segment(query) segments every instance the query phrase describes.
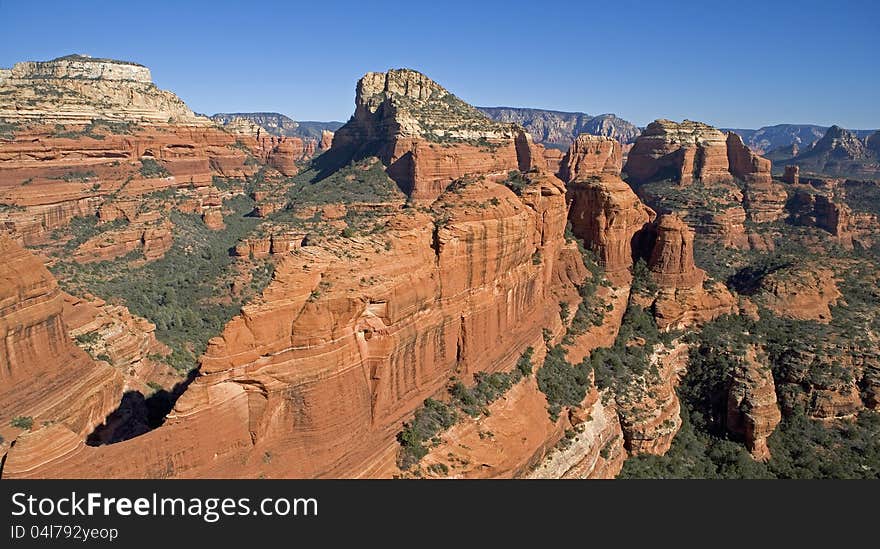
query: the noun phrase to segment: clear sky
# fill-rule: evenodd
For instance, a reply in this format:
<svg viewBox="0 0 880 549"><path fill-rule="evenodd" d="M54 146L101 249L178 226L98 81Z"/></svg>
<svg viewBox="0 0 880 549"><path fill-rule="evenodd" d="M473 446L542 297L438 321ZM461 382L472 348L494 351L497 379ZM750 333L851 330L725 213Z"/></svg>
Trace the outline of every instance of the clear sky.
<svg viewBox="0 0 880 549"><path fill-rule="evenodd" d="M422 71L470 103L483 106L520 106L601 113L613 112L642 126L655 118L700 120L722 127L756 127L778 123L838 124L850 128L880 128L880 3L875 0L651 1L427 1L391 2L312 0L307 2L145 1L34 1L0 0L0 67L24 60L44 60L72 53L131 60L150 66L157 86L177 93L196 111L210 114L225 111L279 111L300 120L347 120L352 113L355 83L364 72L406 67Z"/></svg>

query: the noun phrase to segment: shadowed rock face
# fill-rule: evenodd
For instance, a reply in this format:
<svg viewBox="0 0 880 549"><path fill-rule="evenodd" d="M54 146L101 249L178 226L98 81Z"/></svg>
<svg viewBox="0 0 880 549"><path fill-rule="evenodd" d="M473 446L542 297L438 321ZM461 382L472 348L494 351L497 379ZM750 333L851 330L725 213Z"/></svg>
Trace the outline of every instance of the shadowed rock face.
<svg viewBox="0 0 880 549"><path fill-rule="evenodd" d="M705 275L695 267L693 256L693 233L679 217L673 214L667 214L659 217L653 228L655 239L648 262L648 266L657 283L663 286L680 287L692 287L702 282Z"/></svg>
<svg viewBox="0 0 880 549"><path fill-rule="evenodd" d="M358 82L355 112L350 121L334 133L332 151L345 160L359 156L376 155L384 162L391 177L406 194L417 200L434 200L452 180L468 175L499 173L511 170L526 170L533 166L544 166L543 152L532 144L530 136L520 126L492 121L424 75L415 71L403 69L379 73L368 73Z"/></svg>
<svg viewBox="0 0 880 549"><path fill-rule="evenodd" d="M631 276L629 270L633 263L634 238L654 216L654 212L640 201L630 187L617 176L607 174L599 177L573 181L567 186L570 205L569 217L574 235L583 240L586 247L595 251L609 281L627 283Z"/></svg>
<svg viewBox="0 0 880 549"><path fill-rule="evenodd" d="M10 441L19 430L10 426L10 421L17 416L32 417L35 431L41 424L57 422L78 437L84 438L117 404L122 391L122 376L108 365L95 362L70 339L63 315L63 295L54 278L38 259L4 235L0 234L0 254L3 258L0 268L0 376L0 434Z"/></svg>

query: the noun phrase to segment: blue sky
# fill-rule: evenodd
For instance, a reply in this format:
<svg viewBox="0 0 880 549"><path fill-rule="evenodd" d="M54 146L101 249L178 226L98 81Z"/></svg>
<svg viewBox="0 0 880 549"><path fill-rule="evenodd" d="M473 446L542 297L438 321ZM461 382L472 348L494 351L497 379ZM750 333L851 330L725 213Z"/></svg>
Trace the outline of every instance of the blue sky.
<svg viewBox="0 0 880 549"><path fill-rule="evenodd" d="M345 120L352 114L355 82L365 72L407 67L422 71L470 103L485 106L507 105L616 114L642 125L656 118L701 120L721 127L756 127L778 123L836 123L849 128L880 128L880 3L873 1L635 1L519 2L514 1L350 2L327 0L300 2L151 1L147 2L45 2L0 0L0 67L24 60L43 60L75 52L130 60L150 66L157 85L180 95L195 111L279 111L301 120Z"/></svg>

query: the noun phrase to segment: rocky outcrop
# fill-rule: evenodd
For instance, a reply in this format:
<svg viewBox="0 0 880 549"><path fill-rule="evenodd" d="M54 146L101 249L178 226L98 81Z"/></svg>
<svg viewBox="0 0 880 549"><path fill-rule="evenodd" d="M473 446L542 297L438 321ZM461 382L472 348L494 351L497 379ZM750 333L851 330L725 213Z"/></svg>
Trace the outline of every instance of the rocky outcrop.
<svg viewBox="0 0 880 549"><path fill-rule="evenodd" d="M622 158L620 143L614 139L585 134L581 134L576 139L560 162L559 177L566 182L598 175L605 173L617 175L621 172Z"/></svg>
<svg viewBox="0 0 880 549"><path fill-rule="evenodd" d="M727 134L727 153L730 173L747 184L756 184L765 185L771 183L771 162L751 151L743 142L741 137L735 133L731 132Z"/></svg>
<svg viewBox="0 0 880 549"><path fill-rule="evenodd" d="M149 69L134 63L76 55L72 55L44 62L23 62L15 64L7 78L0 82L0 118L10 122L38 121L54 124L86 124L95 119L106 119L166 124L172 119L177 125L198 126L213 126L209 119L196 115L174 94L159 89L152 83Z"/></svg>
<svg viewBox="0 0 880 549"><path fill-rule="evenodd" d="M492 121L424 75L412 70L402 69L379 73L368 73L358 82L355 112L350 121L334 133L332 149L342 156L378 156L386 166L389 175L405 193L414 199L430 201L436 199L449 183L468 175L498 173L513 170L526 170L533 166L542 167L543 155L522 127Z"/></svg>
<svg viewBox="0 0 880 549"><path fill-rule="evenodd" d="M765 461L771 458L767 440L781 420L781 413L777 403L777 396L773 376L769 367L761 361L756 347L750 347L732 373L728 390L726 424L728 431L742 438L753 457L758 460Z"/></svg>
<svg viewBox="0 0 880 549"><path fill-rule="evenodd" d="M334 135L334 132L326 130L323 130L321 134L320 140L318 145L318 149L322 151L329 150L331 148Z"/></svg>
<svg viewBox="0 0 880 549"><path fill-rule="evenodd" d="M63 317L69 336L93 358L109 363L122 374L126 390L136 390L148 395L153 389L147 384L151 382L169 388L180 380L180 376L161 361L171 351L155 337L155 325L145 319L132 315L125 306L111 304L93 296L81 298L64 293Z"/></svg>
<svg viewBox="0 0 880 549"><path fill-rule="evenodd" d="M813 320L826 323L830 322L832 317L830 306L836 303L842 296L836 284L833 270L813 264L808 264L778 269L763 277L759 285L761 301L778 316L804 320Z"/></svg>
<svg viewBox="0 0 880 549"><path fill-rule="evenodd" d="M799 180L799 172L800 168L796 165L786 165L784 173L782 179L785 182L792 185L798 185L800 181Z"/></svg>
<svg viewBox="0 0 880 549"><path fill-rule="evenodd" d="M74 56L44 63L21 63L11 71L11 76L0 84L0 115L12 129L9 138L0 141L0 225L18 241L27 245L46 244L52 232L67 225L73 217L91 217L101 209L111 216L107 202L131 202L154 192L211 185L214 177L243 178L254 174L265 163L287 176L297 173L296 162L308 156L301 138L272 136L248 121L239 119L227 130L202 117L194 115L179 98L154 86L149 80L149 69L129 63Z"/></svg>
<svg viewBox="0 0 880 549"><path fill-rule="evenodd" d="M633 263L634 236L654 217L654 212L641 202L629 186L618 177L608 174L583 181L572 181L568 187L568 198L570 202L569 217L574 235L583 240L585 246L595 252L606 273L608 279L616 283L626 283L630 278L629 270Z"/></svg>
<svg viewBox="0 0 880 549"><path fill-rule="evenodd" d="M209 346L201 364L200 375L184 393L162 427L122 443L86 448L59 433L40 435L8 455L3 476L189 477L194 476L349 476L382 470L397 443L394 437L402 423L425 398L442 391L452 374L468 380L475 372L512 369L525 348L543 346L542 330L561 331L555 286L558 282L566 212L564 185L552 175L528 174L528 183L519 197L502 185L480 180L445 194L432 210L438 221L423 212L402 210L395 214L386 233L301 248L278 262L274 277L259 301L246 307ZM64 460L30 454L28 449L50 444L67 444Z"/></svg>
<svg viewBox="0 0 880 549"><path fill-rule="evenodd" d="M0 375L0 433L7 440L13 440L22 430L9 424L14 417L30 418L33 431L52 423L58 423L81 440L115 408L122 394L122 376L108 365L95 362L70 339L63 315L63 296L54 278L39 260L7 237L0 235L0 254L4 259L0 266Z"/></svg>
<svg viewBox="0 0 880 549"><path fill-rule="evenodd" d="M693 256L693 233L681 219L675 214L666 214L660 216L652 228L654 235L654 243L648 261L648 267L651 271L651 275L662 287L689 288L701 283L706 275L695 266Z"/></svg>
<svg viewBox="0 0 880 549"><path fill-rule="evenodd" d="M644 375L634 380L616 395L617 406L627 451L632 455L641 454L663 455L668 451L676 434L681 427L680 402L675 390L686 367L688 346L679 342L671 348L660 347L651 354L650 360L657 373Z"/></svg>
<svg viewBox="0 0 880 549"><path fill-rule="evenodd" d="M173 243L173 224L167 220L161 220L158 215L145 215L139 217L136 221L127 225L122 229L106 231L88 240L82 244L74 251L73 258L80 263L86 263L111 260L125 256L132 252L139 251L147 261L159 259L170 249Z"/></svg>
<svg viewBox="0 0 880 549"><path fill-rule="evenodd" d="M724 133L703 123L686 120L680 123L664 120L656 120L650 124L638 138L628 157L624 170L633 182L640 183L656 179L671 179L687 185L696 179L708 183L731 180L727 150L727 141Z"/></svg>
<svg viewBox="0 0 880 549"><path fill-rule="evenodd" d="M675 214L663 214L647 229L648 239L652 243L648 260L648 267L652 278L658 286L658 291L651 305L658 326L661 330L694 326L735 311L735 300L723 283L708 281L705 272L695 266L693 255L694 235L690 228Z"/></svg>
<svg viewBox="0 0 880 549"><path fill-rule="evenodd" d="M798 224L817 227L830 233L844 248L852 248L851 210L847 204L835 201L833 196L823 193L817 193L812 187L803 186L794 192L788 207L792 221Z"/></svg>
<svg viewBox="0 0 880 549"><path fill-rule="evenodd" d="M782 185L768 180L764 182L749 182L745 184L743 195L743 206L748 216L749 220L755 223L767 223L781 220L787 215L785 209L787 203L788 195L785 189Z"/></svg>

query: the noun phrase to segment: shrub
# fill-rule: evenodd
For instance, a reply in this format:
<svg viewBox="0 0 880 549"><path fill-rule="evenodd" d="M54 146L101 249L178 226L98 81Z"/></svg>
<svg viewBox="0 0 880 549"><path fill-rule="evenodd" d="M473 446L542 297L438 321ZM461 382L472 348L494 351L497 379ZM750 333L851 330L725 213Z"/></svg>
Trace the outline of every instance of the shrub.
<svg viewBox="0 0 880 549"><path fill-rule="evenodd" d="M13 427L25 430L29 430L32 428L34 421L32 417L28 416L16 416L10 421L10 425Z"/></svg>
<svg viewBox="0 0 880 549"><path fill-rule="evenodd" d="M170 174L164 166L152 158L146 157L141 159L140 175L146 178L162 178L170 176Z"/></svg>
<svg viewBox="0 0 880 549"><path fill-rule="evenodd" d="M520 196L529 183L522 173L515 170L513 170L508 173L508 178L502 183L517 195Z"/></svg>
<svg viewBox="0 0 880 549"><path fill-rule="evenodd" d="M533 370L532 361L531 361L534 351L534 350L530 345L522 354L519 359L516 366L517 369L524 378L532 374Z"/></svg>
<svg viewBox="0 0 880 549"><path fill-rule="evenodd" d="M590 373L587 365L583 363L573 366L566 360L565 351L561 345L557 345L549 349L543 365L537 372L537 380L539 389L546 395L548 402L548 411L551 419L556 420L563 406L577 406L583 401L590 386Z"/></svg>
<svg viewBox="0 0 880 549"><path fill-rule="evenodd" d="M452 406L433 399L428 398L416 412L412 421L404 424L403 430L397 435L397 439L402 447L398 456L398 464L401 469L407 470L415 464L429 452L424 443L433 438L439 433L455 424L458 416L455 410Z"/></svg>

